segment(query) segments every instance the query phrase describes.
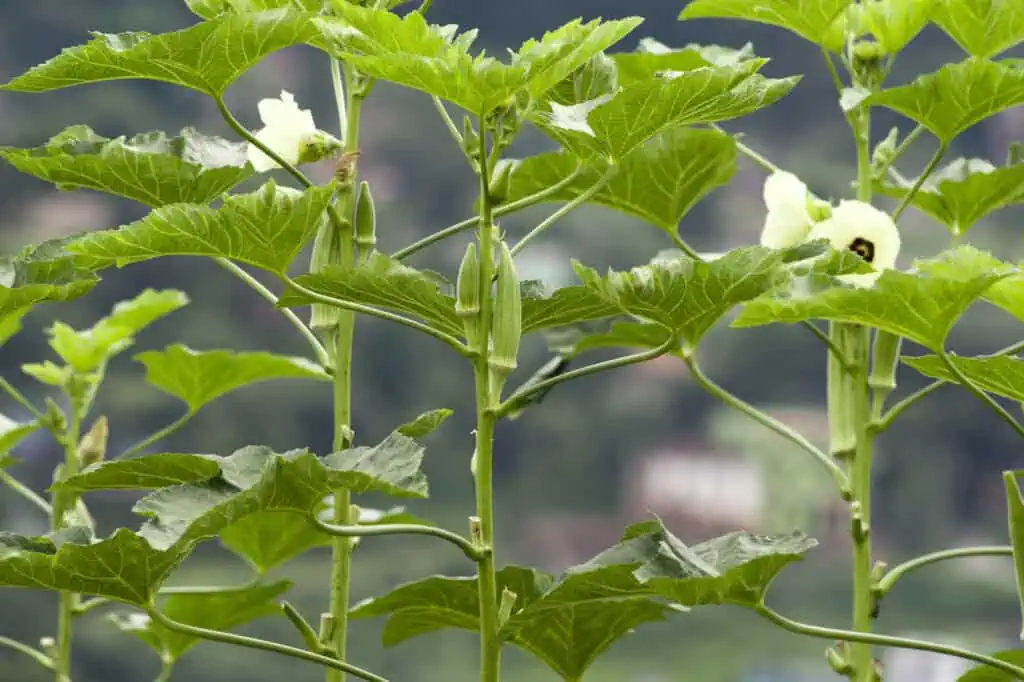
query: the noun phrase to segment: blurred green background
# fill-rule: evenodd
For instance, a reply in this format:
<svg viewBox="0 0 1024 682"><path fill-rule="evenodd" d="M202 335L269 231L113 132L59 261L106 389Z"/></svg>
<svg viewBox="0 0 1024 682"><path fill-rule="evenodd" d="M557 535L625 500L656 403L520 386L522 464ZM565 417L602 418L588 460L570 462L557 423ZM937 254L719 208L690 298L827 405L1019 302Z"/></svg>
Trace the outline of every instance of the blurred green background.
<svg viewBox="0 0 1024 682"><path fill-rule="evenodd" d="M800 528L821 539L822 547L778 580L771 601L787 615L843 627L849 605L845 511L827 495L828 483L813 464L756 426L723 410L689 381L680 362L666 360L569 383L519 420L499 425L496 448L499 562L528 562L555 571L582 560L614 541L623 526L657 510L684 540L694 542L734 528L772 532ZM739 47L750 40L759 55L771 57L767 75L807 74L794 93L769 110L725 126L827 197L848 196L854 148L817 49L780 30L751 24L675 21L682 3L659 0L521 0L505 2L435 0L431 21L480 28L480 43L496 54L573 18L645 16L648 20L616 49L631 49L647 35L674 47L696 41ZM878 445L876 534L878 557L893 564L916 553L948 546L1005 542L1005 509L999 472L1018 464L1021 450L1011 431L965 393L946 387L911 409ZM471 512L472 384L469 370L441 345L376 320L359 319L356 337L354 393L357 440L369 444L427 408L452 407L456 415L429 438L426 465L433 496L410 510L460 530ZM194 302L140 336L139 351L180 341L198 349L229 348L303 354L307 348L274 310L213 263L183 257L107 272L96 291L75 304L39 308L0 355L0 371L39 402L44 394L19 371L20 363L50 358L42 329L56 318L82 327L146 287L183 289ZM471 214L474 179L425 96L379 83L365 107L360 170L373 187L379 217L379 248L390 251ZM740 609L701 609L643 629L614 646L594 667L587 682L816 682L834 679L824 668L822 641L801 641ZM109 137L192 125L209 134L230 135L211 102L196 93L157 83L125 81L38 95L0 94L0 145L36 146L71 123L85 123ZM1001 559L933 567L907 578L884 603L879 628L998 647L1015 641L1020 625L1010 563ZM723 322L699 351L709 376L821 439L824 355L814 339L797 326L733 331ZM329 387L283 382L241 390L208 407L185 429L158 445L161 451L227 453L248 444L327 451L331 428ZM195 20L180 2L46 0L4 3L0 15L0 79L5 80L69 46L88 40L88 30L161 32L186 27ZM520 260L520 276L561 284L571 279L570 257L599 268L640 264L670 243L657 228L589 206L570 214ZM73 232L109 228L143 216L142 207L88 192L63 192L0 165L0 251ZM379 646L380 622L356 622L350 647L352 661L399 682L461 682L475 679L476 639L467 633L437 633L390 651ZM336 130L327 62L321 53L298 47L272 56L233 87L227 101L244 123L257 127L255 102L287 88L326 130ZM715 192L684 219L680 233L699 250L721 250L757 241L763 217L760 170L745 164L731 186ZM442 542L381 538L364 541L356 553L355 599L431 573L466 574L464 559ZM111 420L111 451L121 450L179 416L180 405L144 385L142 368L127 353L114 363L96 410ZM137 682L154 678L159 662L141 643L108 624L99 609L77 625L74 682ZM205 643L183 658L172 679L230 682L321 680L322 671L295 660ZM34 642L54 629L53 594L0 589L0 634ZM1001 164L1008 144L1024 137L1024 112L1018 108L965 133L950 156L980 156ZM972 312L951 340L958 354L986 353L1019 338L1019 324L988 310ZM174 583L235 585L249 579L243 563L211 542L184 566ZM325 550L306 555L281 571L296 582L291 600L314 619L326 602L328 558ZM897 84L963 56L952 40L929 27L899 59L892 78ZM980 224L966 239L1009 260L1022 258L1020 207ZM902 221L905 247L901 266L947 246L945 229L911 210ZM59 450L41 434L22 447L14 473L38 489L47 487ZM893 682L952 682L939 657L889 659ZM25 533L46 531L37 511L0 489L0 527ZM92 497L101 531L140 524L130 513L132 494ZM453 273L466 242L458 238L415 256L413 264ZM22 658L0 648L0 682L33 682L49 678ZM509 652L504 669L508 682L547 681L556 678L518 652ZM297 637L282 618L255 623L243 630L297 644ZM540 207L502 221L510 235L522 235L552 207ZM931 149L921 144L900 164L905 174L917 175ZM522 156L552 147L538 135L528 132L512 151ZM544 345L535 339L520 362L525 374L545 361ZM899 120L882 112L874 129L880 137ZM923 385L922 378L903 371L901 392ZM322 182L331 170L323 163L310 171ZM17 406L3 402L0 411L19 419Z"/></svg>

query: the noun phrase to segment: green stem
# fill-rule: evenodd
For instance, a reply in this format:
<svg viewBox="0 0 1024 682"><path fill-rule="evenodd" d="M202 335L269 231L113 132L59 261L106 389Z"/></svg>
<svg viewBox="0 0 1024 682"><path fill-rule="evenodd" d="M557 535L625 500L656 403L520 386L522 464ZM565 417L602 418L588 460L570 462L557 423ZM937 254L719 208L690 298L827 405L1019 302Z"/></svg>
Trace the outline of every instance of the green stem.
<svg viewBox="0 0 1024 682"><path fill-rule="evenodd" d="M213 258L217 264L234 275L281 312L282 314L303 337L313 350L317 361L322 366L326 366L330 363L328 353L316 335L291 309L277 307L278 297L254 277L240 266L226 258Z"/></svg>
<svg viewBox="0 0 1024 682"><path fill-rule="evenodd" d="M312 521L317 528L326 534L337 537L361 537L395 535L424 535L436 537L444 540L458 547L470 559L476 562L481 561L485 554L472 542L459 534L438 527L416 524L349 525L345 526L328 523L316 517L311 517Z"/></svg>
<svg viewBox="0 0 1024 682"><path fill-rule="evenodd" d="M957 381L988 406L1001 417L1016 431L1018 435L1024 438L1024 426L998 402L985 391L980 388L953 363L948 353L944 349L939 354L949 371L956 377Z"/></svg>
<svg viewBox="0 0 1024 682"><path fill-rule="evenodd" d="M815 446L801 434L780 421L768 415L742 400L715 383L706 376L693 356L683 354L683 360L687 366L693 379L708 393L730 407L740 412L805 450L827 469L840 486L845 485L846 475L831 457Z"/></svg>
<svg viewBox="0 0 1024 682"><path fill-rule="evenodd" d="M207 629L178 622L170 618L155 608L151 608L146 611L154 621L174 632L200 639L218 642L275 653L315 663L332 670L347 673L369 682L388 682L387 679L333 657L274 642L231 633Z"/></svg>
<svg viewBox="0 0 1024 682"><path fill-rule="evenodd" d="M174 663L172 659L168 658L161 659L161 667L157 677L154 678L154 682L170 682L173 673Z"/></svg>
<svg viewBox="0 0 1024 682"><path fill-rule="evenodd" d="M437 110L452 138L460 148L463 148L464 140L462 135L455 124L448 111L443 101L438 96L433 96L432 101L436 110ZM474 224L477 219L474 217Z"/></svg>
<svg viewBox="0 0 1024 682"><path fill-rule="evenodd" d="M614 176L618 170L618 166L612 165L597 182L576 197L559 208L524 236L510 251L514 257L526 247L528 243L542 234L556 222L573 210L587 201L603 188Z"/></svg>
<svg viewBox="0 0 1024 682"><path fill-rule="evenodd" d="M351 446L353 432L351 424L351 374L355 317L353 310L346 310L339 317L334 333L333 363L335 368L333 380L334 437L333 451L341 451ZM325 642L340 660L346 658L353 544L349 537L335 537L332 542L332 566L330 580L330 596L329 625ZM349 65L341 65L340 71L335 59L331 59L333 80L337 100L345 96L344 119L338 123L344 128L345 153L358 152L361 109L364 96L357 88L358 75ZM338 262L342 268L354 268L357 255L353 230L355 207L354 191L357 184L357 175L355 171L349 181L342 186L337 199L343 219L337 221L339 253ZM346 487L333 490L333 522L340 525L349 525L353 523L350 491ZM333 669L327 671L327 682L345 682L345 671ZM343 111L339 104L339 115Z"/></svg>
<svg viewBox="0 0 1024 682"><path fill-rule="evenodd" d="M669 353L678 347L678 339L671 335L664 343L655 348L599 362L566 372L550 378L531 384L525 385L494 409L496 416L502 417L516 410L525 399L537 393L547 391L556 385L588 375L648 361Z"/></svg>
<svg viewBox="0 0 1024 682"><path fill-rule="evenodd" d="M48 670L54 671L54 663L47 655L28 645L6 637L0 636L0 647L5 647L23 654L31 658L40 665Z"/></svg>
<svg viewBox="0 0 1024 682"><path fill-rule="evenodd" d="M941 161L948 147L948 143L942 142L932 156L924 170L904 196L892 215L893 220L896 221L911 203L914 197Z"/></svg>
<svg viewBox="0 0 1024 682"><path fill-rule="evenodd" d="M924 651L956 657L992 667L1008 673L1024 681L1024 668L1012 664L992 657L961 648L922 640L876 634L827 628L803 623L787 618L762 604L756 611L770 621L788 631L806 636L824 639L845 641L864 644Z"/></svg>
<svg viewBox="0 0 1024 682"><path fill-rule="evenodd" d="M535 193L492 209L492 216L498 217L535 205L554 195L573 182L582 170L578 168L558 182ZM465 231L479 224L479 216L474 216L429 235L395 252L392 256L395 260L402 260L421 250L445 239Z"/></svg>
<svg viewBox="0 0 1024 682"><path fill-rule="evenodd" d="M132 446L119 455L119 459L125 459L140 453L154 443L172 434L181 428L195 416L195 412L190 410L180 418L171 423Z"/></svg>
<svg viewBox="0 0 1024 682"><path fill-rule="evenodd" d="M943 550L916 557L890 569L876 585L876 591L879 596L887 594L898 580L908 573L919 568L932 564L952 559L983 556L1013 556L1013 550L1012 546L978 546Z"/></svg>
<svg viewBox="0 0 1024 682"><path fill-rule="evenodd" d="M493 440L496 415L493 404L496 397L491 395L489 363L492 308L491 282L494 272L493 215L489 191L489 173L486 129L482 114L479 118L481 140L479 156L479 287L481 303L479 319L481 342L474 365L476 412L475 453L475 486L476 516L479 526L479 533L473 533L483 555L478 564L478 585L480 612L480 682L499 682L502 641L499 637L498 602L494 542L493 465Z"/></svg>
<svg viewBox="0 0 1024 682"><path fill-rule="evenodd" d="M4 378L0 376L0 388L32 415L34 419L41 421L45 420L45 415L39 410L22 394L11 384Z"/></svg>
<svg viewBox="0 0 1024 682"><path fill-rule="evenodd" d="M376 317L406 326L433 337L445 343L462 355L469 357L473 353L457 338L447 333L420 322L395 313L363 304L344 300L316 292L305 287L288 277L284 277L283 281L297 292L308 298L317 302Z"/></svg>
<svg viewBox="0 0 1024 682"><path fill-rule="evenodd" d="M46 500L5 471L0 468L0 483L8 487L14 492L34 505L49 517L52 513L52 506Z"/></svg>
<svg viewBox="0 0 1024 682"><path fill-rule="evenodd" d="M421 5L414 11L422 15L428 11L432 4L432 0L422 0Z"/></svg>
<svg viewBox="0 0 1024 682"><path fill-rule="evenodd" d="M909 148L918 137L926 130L925 126L918 124L894 150L891 156L876 172L880 175L888 172L893 165Z"/></svg>
<svg viewBox="0 0 1024 682"><path fill-rule="evenodd" d="M832 56L829 52L828 49L823 46L821 48L821 53L825 61L827 69L837 93L841 93L845 87L833 61Z"/></svg>
<svg viewBox="0 0 1024 682"><path fill-rule="evenodd" d="M71 666L72 624L78 600L78 594L68 591L61 591L59 595L58 616L54 663L55 682L71 682ZM86 408L77 398L73 398L67 428L60 437L64 448L64 460L59 476L62 481L76 474L79 468L78 450L83 414ZM65 515L77 506L78 494L59 486L54 493L52 503L51 530L55 532L61 530L64 526Z"/></svg>

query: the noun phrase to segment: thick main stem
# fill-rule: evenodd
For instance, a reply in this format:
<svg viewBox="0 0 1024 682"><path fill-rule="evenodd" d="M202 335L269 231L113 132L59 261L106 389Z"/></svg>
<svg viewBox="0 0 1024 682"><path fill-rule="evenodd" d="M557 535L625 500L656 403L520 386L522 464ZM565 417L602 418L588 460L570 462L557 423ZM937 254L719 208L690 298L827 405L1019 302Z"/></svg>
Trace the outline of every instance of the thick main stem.
<svg viewBox="0 0 1024 682"><path fill-rule="evenodd" d="M338 315L331 346L334 364L333 391L333 450L338 451L350 447L352 438L351 415L351 371L355 318L353 311L341 310ZM330 583L330 606L325 643L331 647L339 660L345 660L346 654L353 542L351 537L333 537L332 542L332 565ZM339 105L339 115L344 112L345 119L339 122L344 128L345 153L357 152L361 106L363 95L356 90L354 71L346 66L344 70L344 94L338 63L332 59L332 75L339 100L344 96L346 105L343 110ZM344 268L354 267L356 256L354 236L355 172L340 188L337 200L342 225L337 241L339 252L337 262ZM351 508L351 494L348 489L338 488L333 491L333 522L339 525L349 525L353 523ZM345 682L345 672L337 669L328 669L326 675L327 682Z"/></svg>
<svg viewBox="0 0 1024 682"><path fill-rule="evenodd" d="M480 607L480 682L498 682L500 675L501 643L499 638L498 603L494 549L493 472L493 437L496 418L497 396L491 396L489 365L491 322L493 312L491 286L494 271L493 216L490 198L488 193L489 173L485 126L481 116L480 184L479 267L480 315L480 348L474 366L477 421L475 444L475 466L476 514L479 525L478 541L485 553L478 565L478 587Z"/></svg>
<svg viewBox="0 0 1024 682"><path fill-rule="evenodd" d="M55 682L71 682L72 625L78 594L62 590L59 594L57 630L55 641L55 650L52 655ZM64 457L60 478L64 479L78 472L78 448L81 428L82 410L77 400L72 399L71 413L66 431L63 435ZM75 493L59 488L54 495L52 505L51 528L54 532L61 530L65 524L65 515L76 507L78 499Z"/></svg>
<svg viewBox="0 0 1024 682"><path fill-rule="evenodd" d="M847 362L852 365L842 400L852 402L852 416L856 439L856 448L851 466L850 479L853 498L851 527L853 544L853 608L852 629L863 634L872 632L875 604L872 576L871 533L872 433L869 427L871 419L871 409L868 387L870 335L868 329L857 325L845 326ZM870 136L870 110L864 106L854 117L853 124L857 154L857 199L864 202L870 202L872 193ZM872 646L866 642L854 642L851 647L852 664L855 670L855 682L873 682L875 675Z"/></svg>

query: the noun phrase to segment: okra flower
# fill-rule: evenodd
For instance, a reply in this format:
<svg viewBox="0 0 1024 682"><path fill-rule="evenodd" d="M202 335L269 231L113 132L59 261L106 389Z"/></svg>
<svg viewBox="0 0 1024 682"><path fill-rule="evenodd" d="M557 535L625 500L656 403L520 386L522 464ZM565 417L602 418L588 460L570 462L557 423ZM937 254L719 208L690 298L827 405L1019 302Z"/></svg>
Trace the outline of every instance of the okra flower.
<svg viewBox="0 0 1024 682"><path fill-rule="evenodd" d="M836 250L849 250L859 255L874 268L874 272L838 276L841 280L858 287L871 287L884 270L893 268L901 246L901 241L898 229L888 214L865 202L854 200L843 200L833 211L831 217L815 225L807 237L807 241L826 239Z"/></svg>
<svg viewBox="0 0 1024 682"><path fill-rule="evenodd" d="M776 171L766 179L763 190L763 198L768 211L761 237L761 245L769 248L780 249L792 247L803 242L816 221L829 217L830 212L829 204L814 197L803 182L795 175L786 171Z"/></svg>
<svg viewBox="0 0 1024 682"><path fill-rule="evenodd" d="M290 164L294 165L321 160L342 147L341 142L332 136L317 129L311 111L307 109L300 109L293 95L282 90L280 99L263 99L258 104L258 111L264 126L254 134L255 138ZM279 166L275 161L251 143L248 148L248 160L257 172L266 172Z"/></svg>

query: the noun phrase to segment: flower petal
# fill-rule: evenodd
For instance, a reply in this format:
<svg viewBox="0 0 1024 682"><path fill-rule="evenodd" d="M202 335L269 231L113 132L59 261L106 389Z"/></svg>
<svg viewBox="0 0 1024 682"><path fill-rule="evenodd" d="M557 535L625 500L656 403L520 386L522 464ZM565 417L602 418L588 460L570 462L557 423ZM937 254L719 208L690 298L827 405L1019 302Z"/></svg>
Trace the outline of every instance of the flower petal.
<svg viewBox="0 0 1024 682"><path fill-rule="evenodd" d="M787 210L791 211L798 210L805 212L809 194L807 186L795 174L781 170L773 173L766 179L763 189L763 196L764 202L769 212L781 210Z"/></svg>
<svg viewBox="0 0 1024 682"><path fill-rule="evenodd" d="M859 241L866 242L872 246L873 251L870 263L876 271L872 273L852 274L840 276L841 280L856 286L872 286L884 269L890 269L894 267L901 245L899 230L889 215L868 203L854 200L843 200L833 211L832 217L815 225L808 235L808 241L825 238L836 250L849 250Z"/></svg>

